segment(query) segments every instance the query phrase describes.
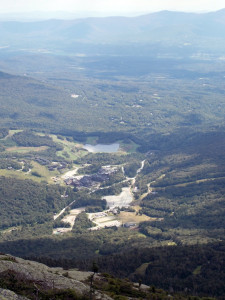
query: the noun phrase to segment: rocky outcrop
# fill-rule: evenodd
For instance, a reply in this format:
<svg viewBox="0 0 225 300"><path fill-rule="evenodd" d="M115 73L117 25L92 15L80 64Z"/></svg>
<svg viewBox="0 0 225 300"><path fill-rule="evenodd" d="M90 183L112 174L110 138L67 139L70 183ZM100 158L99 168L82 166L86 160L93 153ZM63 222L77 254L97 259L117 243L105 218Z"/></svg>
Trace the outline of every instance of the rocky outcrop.
<svg viewBox="0 0 225 300"><path fill-rule="evenodd" d="M28 300L28 298L21 296L20 296L9 290L3 289L0 288L0 300Z"/></svg>
<svg viewBox="0 0 225 300"><path fill-rule="evenodd" d="M65 270L62 268L51 268L43 264L37 262L26 260L9 255L0 254L0 300L50 300L54 299L73 300L99 300L122 299L165 299L186 300L191 298L187 295L175 294L171 295L161 289L158 289L153 286L150 287L145 285L140 281L137 283L132 282L125 278L123 279L114 277L113 275L106 273L101 274L97 273L98 267L94 262L92 268L94 272L84 272L73 269ZM204 298L198 298L199 300Z"/></svg>
<svg viewBox="0 0 225 300"><path fill-rule="evenodd" d="M76 294L81 296L84 295L88 296L90 292L90 287L88 281L89 276L94 274L91 272L83 272L75 270L64 270L61 268L51 268L43 264L37 262L26 260L16 257L9 255L0 255L0 280L6 281L5 286L8 282L9 287L10 286L12 279L22 286L24 283L29 284L32 289L38 294L39 292L52 291L72 290L76 292ZM10 291L2 289L0 295L0 300L5 299L16 299L20 300L25 299L30 299L28 298L21 297ZM99 299L112 299L101 292L95 291L95 297Z"/></svg>

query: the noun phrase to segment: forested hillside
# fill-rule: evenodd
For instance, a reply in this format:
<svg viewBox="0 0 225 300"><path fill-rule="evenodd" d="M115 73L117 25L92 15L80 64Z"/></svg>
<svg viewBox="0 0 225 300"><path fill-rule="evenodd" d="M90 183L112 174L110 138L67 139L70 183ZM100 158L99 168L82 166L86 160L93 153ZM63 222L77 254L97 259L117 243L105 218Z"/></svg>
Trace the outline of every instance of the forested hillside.
<svg viewBox="0 0 225 300"><path fill-rule="evenodd" d="M165 78L162 85L162 80L154 77L143 82L136 82L111 83L107 81L100 84L100 80L93 81L88 79L80 85L81 81L75 78L70 82L62 80L59 86L54 85L59 83L54 80L48 85L27 77L12 76L8 79L0 78L1 91L0 95L1 111L1 126L11 128L26 128L73 136L79 140L89 135L99 136L102 141L109 142L125 138L132 138L136 143L141 143L144 151L163 147L174 147L175 143L179 144L191 134L197 130L207 132L214 126L221 126L224 118L224 110L221 101L224 91L222 84L223 73L219 72L209 80L209 79L186 78L182 79L172 78ZM175 84L177 86L176 90L172 89ZM75 92L76 98L72 97Z"/></svg>
<svg viewBox="0 0 225 300"><path fill-rule="evenodd" d="M68 199L62 199L61 196L63 189L52 186L46 186L46 184L39 184L34 182L30 180L19 180L15 178L5 177L0 177L0 205L1 215L0 228L2 229L15 226L24 225L33 225L37 223L41 224L47 221L52 221L52 215L60 209L64 207L66 203L72 202L72 196Z"/></svg>

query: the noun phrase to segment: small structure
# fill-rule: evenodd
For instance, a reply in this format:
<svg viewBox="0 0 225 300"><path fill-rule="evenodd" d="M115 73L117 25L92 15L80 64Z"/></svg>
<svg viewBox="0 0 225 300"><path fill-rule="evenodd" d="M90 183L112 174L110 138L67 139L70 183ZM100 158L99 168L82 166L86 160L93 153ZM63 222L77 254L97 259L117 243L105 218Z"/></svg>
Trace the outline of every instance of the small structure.
<svg viewBox="0 0 225 300"><path fill-rule="evenodd" d="M137 226L137 224L133 222L128 222L124 224L123 227L128 228L133 228Z"/></svg>
<svg viewBox="0 0 225 300"><path fill-rule="evenodd" d="M113 213L115 215L119 214L119 208L117 207L113 207L109 209L109 212Z"/></svg>
<svg viewBox="0 0 225 300"><path fill-rule="evenodd" d="M138 192L138 188L136 186L133 188L133 192L136 193Z"/></svg>

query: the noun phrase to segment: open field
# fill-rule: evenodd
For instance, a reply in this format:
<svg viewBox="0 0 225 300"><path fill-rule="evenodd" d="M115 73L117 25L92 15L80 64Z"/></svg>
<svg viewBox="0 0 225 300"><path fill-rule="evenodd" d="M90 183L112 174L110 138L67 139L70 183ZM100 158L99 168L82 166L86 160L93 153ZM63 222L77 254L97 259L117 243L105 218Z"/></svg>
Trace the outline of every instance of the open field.
<svg viewBox="0 0 225 300"><path fill-rule="evenodd" d="M15 147L10 147L6 149L6 151L11 152L25 153L32 152L38 152L43 151L48 149L48 146L32 147L25 147L13 146Z"/></svg>
<svg viewBox="0 0 225 300"><path fill-rule="evenodd" d="M145 263L141 265L141 266L136 269L135 273L139 275L144 275L147 268L149 264L150 263Z"/></svg>
<svg viewBox="0 0 225 300"><path fill-rule="evenodd" d="M203 183L208 182L210 182L215 181L219 179L224 180L225 178L224 176L220 177L216 177L216 178L214 177L201 179L193 181L190 181L182 183L176 184L171 184L170 187L186 187L190 185Z"/></svg>
<svg viewBox="0 0 225 300"><path fill-rule="evenodd" d="M63 158L74 160L87 154L87 151L82 150L82 144L74 142L71 142L65 139L66 138L60 139L55 135L50 135L50 136L53 140L55 142L63 146L63 150L57 152L57 155L60 156L65 157Z"/></svg>
<svg viewBox="0 0 225 300"><path fill-rule="evenodd" d="M33 169L32 167L32 172L36 172L41 175L41 177L33 176L31 173L27 174L27 177L32 177L33 181L35 177L35 179L40 182L41 181L45 180L49 183L53 183L52 179L50 179L56 175L59 175L59 172L57 171L49 171L45 166L41 165L38 163L34 161L32 161Z"/></svg>
<svg viewBox="0 0 225 300"><path fill-rule="evenodd" d="M140 222L149 221L154 221L158 218L152 218L145 215L136 215L136 212L131 212L121 211L119 215L118 216L118 220L122 222L122 223L126 223L133 222L139 224Z"/></svg>
<svg viewBox="0 0 225 300"><path fill-rule="evenodd" d="M37 182L46 181L49 183L53 183L53 180L52 182L51 177L55 175L56 172L50 172L43 166L42 166L35 162L32 163L34 163L34 167L32 170L32 172L36 171L37 173L41 175L41 177L35 176L31 174L31 172L28 173L28 172L25 173L20 170L14 170L0 169L0 176L10 177L14 177L18 179L30 179Z"/></svg>
<svg viewBox="0 0 225 300"><path fill-rule="evenodd" d="M118 141L120 145L120 147L119 151L122 152L134 153L136 152L138 147L140 146L132 141L129 143L125 143L122 141Z"/></svg>
<svg viewBox="0 0 225 300"><path fill-rule="evenodd" d="M24 130L9 130L9 131L8 135L3 138L2 140L5 140L12 136L16 133L23 131Z"/></svg>
<svg viewBox="0 0 225 300"><path fill-rule="evenodd" d="M14 170L0 169L0 176L11 177L15 177L19 179L24 179L24 173L23 173L20 171Z"/></svg>

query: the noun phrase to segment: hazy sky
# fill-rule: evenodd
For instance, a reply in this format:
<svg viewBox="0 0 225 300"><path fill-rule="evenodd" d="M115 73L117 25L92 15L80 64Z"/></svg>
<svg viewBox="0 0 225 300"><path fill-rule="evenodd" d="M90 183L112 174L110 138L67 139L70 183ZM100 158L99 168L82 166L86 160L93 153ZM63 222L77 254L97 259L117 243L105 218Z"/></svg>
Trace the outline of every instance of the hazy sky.
<svg viewBox="0 0 225 300"><path fill-rule="evenodd" d="M57 11L80 12L92 12L90 11L101 13L108 15L117 13L120 14L134 14L140 12L150 12L162 10L192 11L209 11L218 10L225 7L225 0L0 0L0 13L42 11Z"/></svg>

